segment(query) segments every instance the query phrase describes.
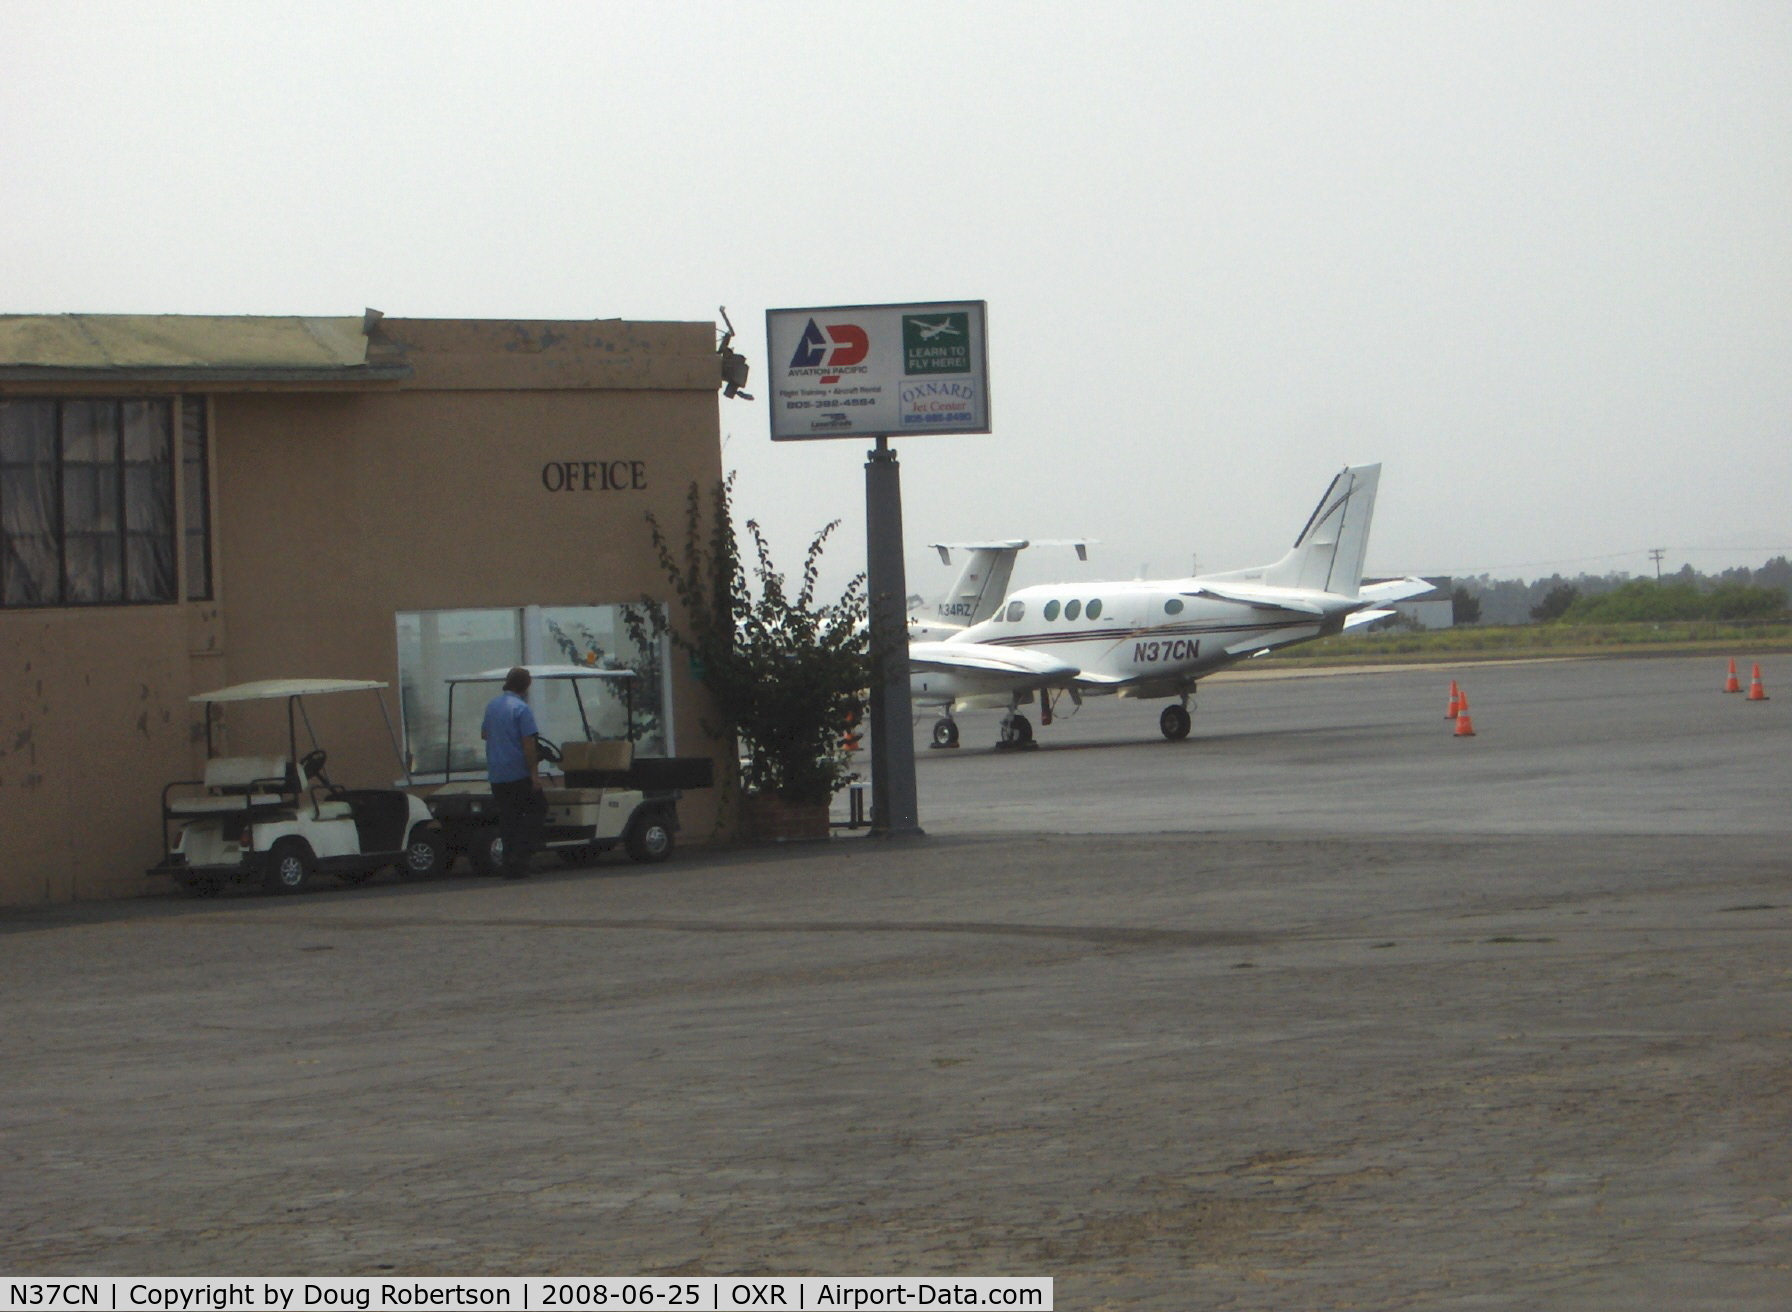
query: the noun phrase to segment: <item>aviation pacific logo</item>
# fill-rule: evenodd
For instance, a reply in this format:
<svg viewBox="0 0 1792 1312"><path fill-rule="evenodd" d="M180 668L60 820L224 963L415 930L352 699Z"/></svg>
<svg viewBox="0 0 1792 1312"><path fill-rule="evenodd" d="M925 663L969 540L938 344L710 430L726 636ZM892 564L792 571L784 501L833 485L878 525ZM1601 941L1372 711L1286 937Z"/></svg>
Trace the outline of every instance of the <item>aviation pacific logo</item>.
<svg viewBox="0 0 1792 1312"><path fill-rule="evenodd" d="M825 328L810 318L791 358L789 371L792 376L814 376L823 384L836 383L846 373L867 373L869 368L863 364L870 351L869 335L857 324L829 324Z"/></svg>

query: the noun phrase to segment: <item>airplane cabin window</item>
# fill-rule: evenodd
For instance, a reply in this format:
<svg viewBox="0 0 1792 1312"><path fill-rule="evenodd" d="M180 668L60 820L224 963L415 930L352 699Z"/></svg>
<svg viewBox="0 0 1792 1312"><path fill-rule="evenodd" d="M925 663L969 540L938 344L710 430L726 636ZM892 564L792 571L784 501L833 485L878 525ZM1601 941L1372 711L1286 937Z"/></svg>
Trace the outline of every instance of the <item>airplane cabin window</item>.
<svg viewBox="0 0 1792 1312"><path fill-rule="evenodd" d="M1171 598L1164 603L1164 610L1166 614L1174 615L1180 613L1183 609L1183 602L1177 598Z"/></svg>
<svg viewBox="0 0 1792 1312"><path fill-rule="evenodd" d="M1007 609L1006 618L1009 622L1017 622L1023 617L1025 608L1023 602L1015 601L1010 603Z"/></svg>
<svg viewBox="0 0 1792 1312"><path fill-rule="evenodd" d="M1060 605L1057 600L1047 601L1043 609L1043 618L1047 621L1053 621L1057 619L1059 613Z"/></svg>
<svg viewBox="0 0 1792 1312"><path fill-rule="evenodd" d="M1081 601L1073 600L1065 604L1064 611L1065 620L1073 620L1077 619L1081 608Z"/></svg>
<svg viewBox="0 0 1792 1312"><path fill-rule="evenodd" d="M1102 611L1102 603L1100 599L1094 599L1089 602L1086 608L1086 617L1091 620L1098 619Z"/></svg>

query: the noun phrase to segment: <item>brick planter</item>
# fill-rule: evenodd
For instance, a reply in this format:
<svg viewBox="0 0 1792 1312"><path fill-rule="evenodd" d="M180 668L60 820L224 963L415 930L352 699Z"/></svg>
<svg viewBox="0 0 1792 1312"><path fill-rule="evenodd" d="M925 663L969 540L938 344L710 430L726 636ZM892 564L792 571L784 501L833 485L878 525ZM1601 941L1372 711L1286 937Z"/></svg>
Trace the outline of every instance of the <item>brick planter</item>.
<svg viewBox="0 0 1792 1312"><path fill-rule="evenodd" d="M756 793L742 796L742 837L747 841L765 843L819 841L830 837L829 808L826 803L791 803L774 794Z"/></svg>

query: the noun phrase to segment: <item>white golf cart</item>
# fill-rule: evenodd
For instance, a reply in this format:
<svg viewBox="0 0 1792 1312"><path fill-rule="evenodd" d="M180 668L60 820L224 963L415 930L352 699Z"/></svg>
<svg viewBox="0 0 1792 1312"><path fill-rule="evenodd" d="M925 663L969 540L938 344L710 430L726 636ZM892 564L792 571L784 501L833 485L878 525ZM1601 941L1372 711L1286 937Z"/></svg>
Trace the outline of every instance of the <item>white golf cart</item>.
<svg viewBox="0 0 1792 1312"><path fill-rule="evenodd" d="M670 858L678 825L676 803L685 788L712 786L714 765L706 758L644 758L635 756L632 690L636 675L632 670L613 670L574 665L538 664L528 666L534 690L569 689L583 739L559 745L537 734L539 760L562 771L563 778L544 787L547 812L540 842L569 866L588 864L600 853L622 845L637 862L658 863ZM440 822L451 856L465 852L479 873L498 874L504 862L495 801L484 771L453 770L456 693L476 686L489 695L507 678L507 668L447 678L448 700L442 786L428 797L429 808ZM623 738L599 740L586 694L605 688L623 701L627 726ZM461 697L462 724L481 715L485 697L477 697L470 708Z"/></svg>
<svg viewBox="0 0 1792 1312"><path fill-rule="evenodd" d="M352 885L390 865L404 878L422 878L447 869L444 837L423 801L398 788L349 789L337 785L325 774L326 753L319 745L304 704L307 697L362 691L374 692L385 714L382 682L364 680L288 679L245 683L191 697L206 707L207 760L204 779L169 783L162 793L163 838L176 823L181 827L167 857L148 873L170 876L190 895L215 896L226 883L256 880L273 893L297 893L319 872L329 873ZM286 701L288 750L284 756L218 756L213 753L212 705L279 700ZM311 749L300 755L297 728L304 724ZM397 742L387 713L388 734Z"/></svg>

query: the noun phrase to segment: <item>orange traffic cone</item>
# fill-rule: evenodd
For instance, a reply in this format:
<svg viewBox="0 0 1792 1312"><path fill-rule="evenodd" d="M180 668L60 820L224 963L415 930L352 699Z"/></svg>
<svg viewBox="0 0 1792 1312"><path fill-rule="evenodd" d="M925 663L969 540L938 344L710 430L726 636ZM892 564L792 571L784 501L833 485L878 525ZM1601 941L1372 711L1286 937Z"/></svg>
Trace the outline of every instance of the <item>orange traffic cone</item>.
<svg viewBox="0 0 1792 1312"><path fill-rule="evenodd" d="M1449 700L1446 718L1453 720L1457 718L1460 710L1461 694L1457 682L1452 680L1450 686Z"/></svg>
<svg viewBox="0 0 1792 1312"><path fill-rule="evenodd" d="M1468 699L1465 692L1459 694L1458 703L1458 712L1455 718L1454 737L1475 736L1475 732L1469 710Z"/></svg>
<svg viewBox="0 0 1792 1312"><path fill-rule="evenodd" d="M1730 658L1727 677L1722 690L1725 693L1738 693L1742 691L1739 681L1735 658Z"/></svg>
<svg viewBox="0 0 1792 1312"><path fill-rule="evenodd" d="M1746 699L1750 701L1763 701L1769 699L1765 692L1759 664L1757 663L1752 666L1751 684Z"/></svg>

